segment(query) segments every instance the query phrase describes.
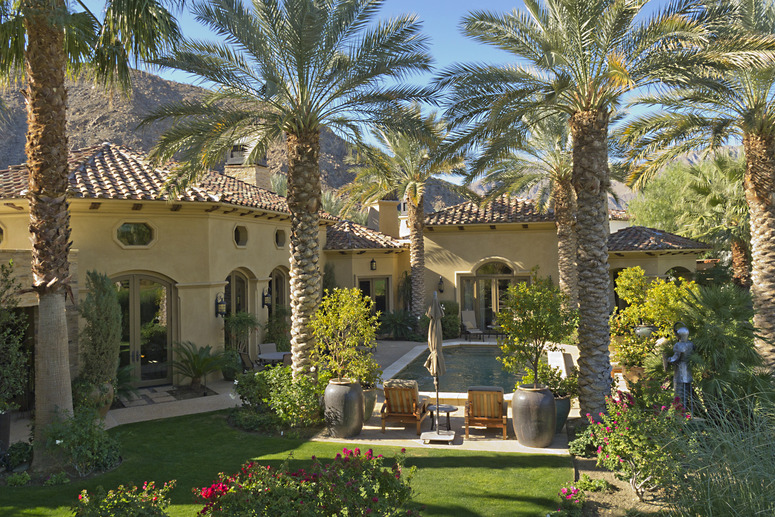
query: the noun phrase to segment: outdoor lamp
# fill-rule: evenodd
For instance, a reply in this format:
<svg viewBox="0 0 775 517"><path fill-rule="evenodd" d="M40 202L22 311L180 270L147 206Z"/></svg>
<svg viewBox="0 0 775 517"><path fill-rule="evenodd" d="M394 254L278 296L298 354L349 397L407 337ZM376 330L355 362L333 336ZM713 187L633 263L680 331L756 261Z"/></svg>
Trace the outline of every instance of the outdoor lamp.
<svg viewBox="0 0 775 517"><path fill-rule="evenodd" d="M223 293L217 293L215 301L215 313L216 317L225 317L227 310L226 302Z"/></svg>
<svg viewBox="0 0 775 517"><path fill-rule="evenodd" d="M261 300L262 308L266 307L271 306L271 288L267 289L264 289L262 293Z"/></svg>
<svg viewBox="0 0 775 517"><path fill-rule="evenodd" d="M375 259L373 257L370 262L370 270L375 271L377 268L377 264Z"/></svg>
<svg viewBox="0 0 775 517"><path fill-rule="evenodd" d="M442 275L441 277L440 275L437 287L437 289L439 293L443 293L444 291L444 283Z"/></svg>

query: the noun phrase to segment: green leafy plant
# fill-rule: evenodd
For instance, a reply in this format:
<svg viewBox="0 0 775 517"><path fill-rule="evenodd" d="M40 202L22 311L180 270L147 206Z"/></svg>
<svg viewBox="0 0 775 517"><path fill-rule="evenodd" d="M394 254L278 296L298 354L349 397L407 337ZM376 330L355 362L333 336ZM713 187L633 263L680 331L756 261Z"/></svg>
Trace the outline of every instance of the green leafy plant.
<svg viewBox="0 0 775 517"><path fill-rule="evenodd" d="M349 450L345 448L332 462L323 463L313 456L312 466L291 472L288 460L278 469L251 462L244 465L239 473L229 476L222 473L212 485L195 490L198 500L205 504L199 514L207 516L240 517L247 515L297 516L366 515L370 514L383 516L418 515L416 505L411 502L412 492L410 484L414 469L404 469L404 454L398 454L390 465L382 455L375 456L370 449L362 455L359 449Z"/></svg>
<svg viewBox="0 0 775 517"><path fill-rule="evenodd" d="M592 427L592 436L598 440L597 464L614 472L618 478L628 481L638 498L642 500L645 492L657 487L665 487L673 483L680 470L678 457L669 454L668 444L683 432L683 428L690 417L676 397L672 405L653 408L645 408L637 404L633 396L628 393L617 392L616 396L607 398L607 413L600 413L598 421L589 414L586 415Z"/></svg>
<svg viewBox="0 0 775 517"><path fill-rule="evenodd" d="M85 319L85 324L79 335L81 367L79 376L95 387L105 383L115 384L116 372L119 365L119 353L121 338L121 310L115 285L107 275L94 271L88 271L86 277L87 296L79 306L79 313Z"/></svg>
<svg viewBox="0 0 775 517"><path fill-rule="evenodd" d="M259 327L260 323L257 317L253 314L248 312L241 311L224 316L224 327L229 337L227 348L235 349L240 352L247 352L250 337L255 330Z"/></svg>
<svg viewBox="0 0 775 517"><path fill-rule="evenodd" d="M177 359L173 361L173 367L176 372L184 377L191 379L191 389L200 389L202 380L209 374L219 370L223 364L223 355L218 352L213 352L210 345L199 347L192 342L188 341L176 344L174 348L174 352Z"/></svg>
<svg viewBox="0 0 775 517"><path fill-rule="evenodd" d="M453 339L459 337L461 333L461 320L459 314L459 304L450 301L441 302L444 312L442 319L442 329L443 339ZM426 340L430 321L427 315L422 315L419 320L418 325L418 331L422 340Z"/></svg>
<svg viewBox="0 0 775 517"><path fill-rule="evenodd" d="M44 486L57 486L67 484L71 482L70 478L65 471L59 471L61 472L51 474L43 483Z"/></svg>
<svg viewBox="0 0 775 517"><path fill-rule="evenodd" d="M600 444L594 433L596 427L593 425L587 425L582 422L580 425L575 428L574 437L569 443L568 449L570 455L588 458L597 456L597 449Z"/></svg>
<svg viewBox="0 0 775 517"><path fill-rule="evenodd" d="M371 313L374 303L369 297L364 297L358 288L332 290L327 292L318 309L311 320L310 325L316 343L312 355L312 361L318 369L329 369L336 378L349 378L355 380L359 380L374 372L376 363L368 350L375 345L376 332L379 327L378 314Z"/></svg>
<svg viewBox="0 0 775 517"><path fill-rule="evenodd" d="M8 475L5 480L7 485L11 487L18 487L27 485L31 480L30 475L26 472L15 473Z"/></svg>
<svg viewBox="0 0 775 517"><path fill-rule="evenodd" d="M60 418L48 426L46 430L46 447L61 452L66 464L70 466L82 477L86 476L95 471L106 471L116 466L120 460L120 445L118 441L108 434L101 419L97 418L97 412L89 407L75 410L73 417Z"/></svg>
<svg viewBox="0 0 775 517"><path fill-rule="evenodd" d="M538 376L537 381L534 377L533 369L525 368L520 384L540 384L545 386L553 393L555 397L562 397L569 396L572 398L578 397L578 369L574 367L565 378L562 374L560 367L550 367L545 361L541 360L538 365Z"/></svg>
<svg viewBox="0 0 775 517"><path fill-rule="evenodd" d="M566 298L549 278L542 278L534 275L530 284L524 283L510 286L506 292L506 301L498 315L498 322L504 334L500 339L502 355L499 359L506 370L520 375L526 365L533 371L533 379L538 379L538 370L541 357L546 351L557 349L556 343L571 334L576 326L577 312L567 307Z"/></svg>
<svg viewBox="0 0 775 517"><path fill-rule="evenodd" d="M584 491L574 484L570 483L562 487L558 493L560 501L557 510L546 515L553 517L582 517L583 513L582 510L585 497Z"/></svg>
<svg viewBox="0 0 775 517"><path fill-rule="evenodd" d="M164 484L162 488L157 488L153 481L144 483L141 490L136 486L129 487L121 485L117 488L106 493L102 487L98 487L93 494L89 494L87 490L83 490L78 497L78 501L72 509L75 517L165 517L169 514L165 511L170 504L169 492L174 488L176 481L172 480Z"/></svg>
<svg viewBox="0 0 775 517"><path fill-rule="evenodd" d="M592 479L586 474L581 474L580 479L574 484L578 489L585 492L600 492L612 490L613 486L609 482L604 479Z"/></svg>
<svg viewBox="0 0 775 517"><path fill-rule="evenodd" d="M18 305L18 299L15 293L20 289L20 285L13 275L13 261L6 264L0 264L0 414L17 407L12 401L14 397L23 393L26 385L28 368L27 363L27 356L23 349L23 341L27 325L26 320L16 309Z"/></svg>
<svg viewBox="0 0 775 517"><path fill-rule="evenodd" d="M383 313L380 317L381 329L388 334L395 340L408 340L414 332L418 320L406 310L395 310L395 311Z"/></svg>
<svg viewBox="0 0 775 517"><path fill-rule="evenodd" d="M29 464L32 459L33 448L31 443L19 441L11 444L5 452L2 458L5 467L9 472L24 464Z"/></svg>

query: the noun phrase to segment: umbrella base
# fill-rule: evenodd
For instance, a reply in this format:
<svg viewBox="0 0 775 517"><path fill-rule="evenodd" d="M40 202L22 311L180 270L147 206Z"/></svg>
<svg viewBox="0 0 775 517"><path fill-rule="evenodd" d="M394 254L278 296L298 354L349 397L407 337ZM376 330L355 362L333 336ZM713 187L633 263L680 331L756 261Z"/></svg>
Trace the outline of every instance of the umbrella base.
<svg viewBox="0 0 775 517"><path fill-rule="evenodd" d="M451 444L455 437L455 431L431 431L422 433L421 438L425 443L436 442L441 442Z"/></svg>

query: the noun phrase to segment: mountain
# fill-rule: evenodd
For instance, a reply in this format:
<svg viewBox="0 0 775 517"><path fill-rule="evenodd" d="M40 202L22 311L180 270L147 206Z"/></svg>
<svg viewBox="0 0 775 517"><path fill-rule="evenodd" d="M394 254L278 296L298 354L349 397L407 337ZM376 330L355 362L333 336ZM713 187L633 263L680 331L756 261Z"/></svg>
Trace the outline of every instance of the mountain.
<svg viewBox="0 0 775 517"><path fill-rule="evenodd" d="M148 152L163 132L170 127L171 122L157 123L147 127L138 128L141 121L150 111L163 104L197 99L207 91L197 86L169 81L143 71L134 71L132 79L132 94L128 97L120 93L110 95L87 79L68 81L68 143L71 150L109 142ZM0 94L8 109L8 124L2 129L5 136L0 143L0 170L25 162L26 110L19 83L5 88ZM344 162L349 152L346 142L329 131L324 131L321 137L320 169L324 187L336 190L353 180L354 174ZM444 186L444 182L438 182L426 201L426 211L442 205L446 206L460 202L463 198ZM267 153L268 165L273 172L285 173L287 169L284 142L276 142Z"/></svg>

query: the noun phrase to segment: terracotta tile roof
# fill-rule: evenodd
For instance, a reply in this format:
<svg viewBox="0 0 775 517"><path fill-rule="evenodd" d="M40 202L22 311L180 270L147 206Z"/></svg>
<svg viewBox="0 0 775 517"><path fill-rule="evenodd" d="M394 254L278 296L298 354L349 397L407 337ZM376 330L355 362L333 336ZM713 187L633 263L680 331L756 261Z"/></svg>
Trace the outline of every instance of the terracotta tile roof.
<svg viewBox="0 0 775 517"><path fill-rule="evenodd" d="M425 225L447 225L523 223L550 221L554 221L554 212L550 210L546 212L540 212L532 201L505 194L481 206L474 202L464 202L427 215L425 219Z"/></svg>
<svg viewBox="0 0 775 517"><path fill-rule="evenodd" d="M93 199L154 200L171 200L167 194L162 193L164 184L169 174L168 170L150 166L144 153L121 146L107 143L74 151L69 155L70 183L70 196L74 198ZM197 202L222 203L284 213L289 211L285 198L274 193L223 174L211 172L202 176L196 185L187 189L175 200ZM19 165L0 172L0 198L22 198L27 187L27 170L25 165ZM337 220L332 216L321 212L321 217L328 220Z"/></svg>
<svg viewBox="0 0 775 517"><path fill-rule="evenodd" d="M710 248L711 247L701 242L663 231L641 226L632 226L622 229L609 236L608 243L609 252L638 251L679 250L701 250Z"/></svg>
<svg viewBox="0 0 775 517"><path fill-rule="evenodd" d="M350 221L340 221L334 225L327 227L327 239L325 249L330 250L389 249L393 249L405 247L404 243L392 237Z"/></svg>

